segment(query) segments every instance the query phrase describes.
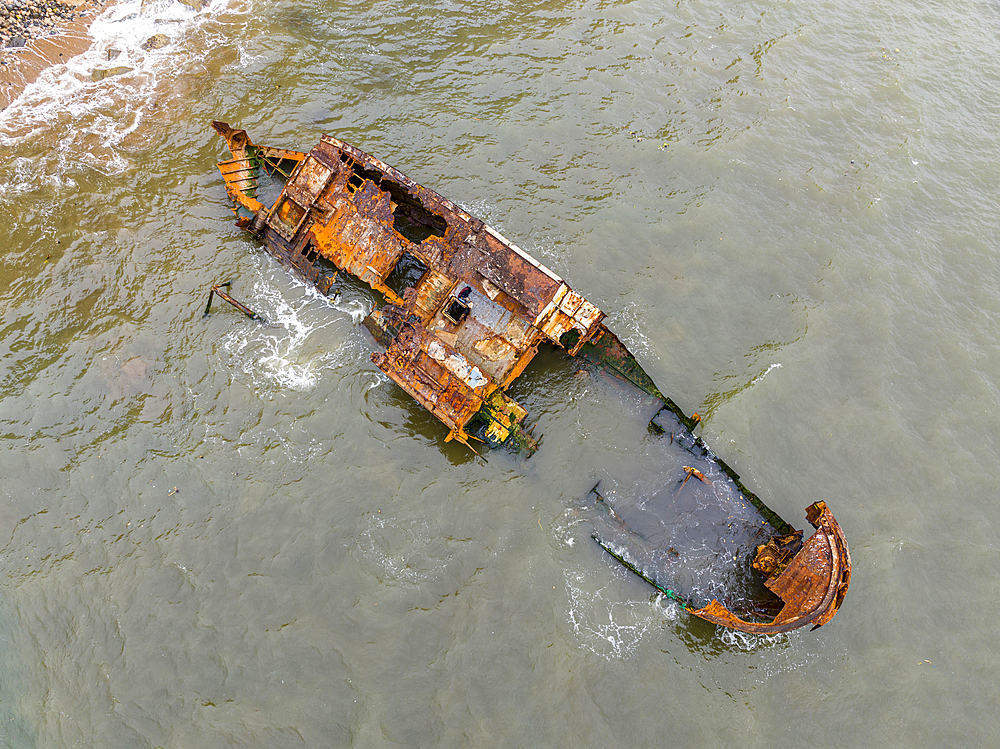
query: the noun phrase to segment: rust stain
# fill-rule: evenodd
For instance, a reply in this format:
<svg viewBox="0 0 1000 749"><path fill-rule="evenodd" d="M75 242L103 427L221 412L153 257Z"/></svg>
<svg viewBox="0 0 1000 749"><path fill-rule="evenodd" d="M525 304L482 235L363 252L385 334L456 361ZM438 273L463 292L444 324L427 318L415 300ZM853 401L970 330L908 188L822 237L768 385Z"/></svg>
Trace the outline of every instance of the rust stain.
<svg viewBox="0 0 1000 749"><path fill-rule="evenodd" d="M232 158L218 164L239 225L259 238L269 253L328 295L340 270L354 276L385 297L386 304L374 310L363 322L385 350L371 355L375 365L448 427L447 440L457 439L475 450L474 443L511 444L530 454L538 445L524 424L527 412L505 392L546 342L585 358L664 403L687 430L694 430L701 417L688 416L664 396L621 341L603 323L604 313L572 289L563 279L497 232L447 199L358 148L325 134L309 153L254 144L245 131L214 121L212 126L227 141ZM722 461L716 462L776 531L774 539L760 547L753 566L768 578L765 584L784 601L784 607L773 622L744 622L717 601L701 608L686 607L698 617L746 632L783 632L807 624L824 625L844 600L850 579L850 556L840 527L822 501L809 507L807 517L817 531L806 541L741 483L738 476ZM263 183L278 174L284 182L279 195L265 199ZM699 470L686 466L684 482L692 477L711 484ZM215 293L234 303L216 288Z"/></svg>
<svg viewBox="0 0 1000 749"><path fill-rule="evenodd" d="M815 532L783 567L779 563L764 584L785 603L772 622L748 622L737 617L716 600L699 609L690 609L696 616L727 627L751 633L764 634L783 633L812 623L814 629L830 621L842 603L849 587L851 572L851 558L843 532L824 502L817 502L807 508L807 520L816 528ZM770 556L769 544L760 547L754 566L759 568Z"/></svg>
<svg viewBox="0 0 1000 749"><path fill-rule="evenodd" d="M505 390L528 365L543 341L566 348L574 355L603 331L603 312L571 289L564 280L494 230L435 192L421 186L383 162L329 135L308 153L256 146L244 131L213 122L230 147L232 159L218 164L241 225L258 235L270 252L328 294L331 284L323 281L331 269L348 272L382 294L389 303L366 318L365 324L388 349L372 356L375 364L450 429L447 438L464 442L522 435L529 446L531 441L520 427L526 412L508 397L490 399L497 389ZM260 172L284 164L292 165L285 186L270 208L258 196Z"/></svg>

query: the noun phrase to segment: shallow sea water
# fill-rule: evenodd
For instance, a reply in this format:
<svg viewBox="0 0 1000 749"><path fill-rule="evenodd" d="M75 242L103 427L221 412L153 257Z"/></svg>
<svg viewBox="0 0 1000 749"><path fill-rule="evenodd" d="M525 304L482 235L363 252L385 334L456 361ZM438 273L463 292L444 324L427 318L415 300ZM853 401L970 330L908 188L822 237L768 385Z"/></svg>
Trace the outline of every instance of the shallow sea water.
<svg viewBox="0 0 1000 749"><path fill-rule="evenodd" d="M0 350L3 364L0 423L0 745L15 747L620 746L997 746L997 581L998 235L995 215L1000 7L993 3L611 2L216 2L201 15L165 2L143 17L129 0L98 22L93 51L49 72L0 115ZM544 438L533 459L475 458L368 361L374 344L357 322L376 300L352 285L334 302L311 293L235 229L215 163L225 152L211 119L245 127L258 142L308 150L324 131L359 146L474 212L562 275L601 308L662 389L686 410L703 414L703 437L777 513L799 526L808 503L827 500L848 536L856 570L845 606L825 628L766 639L734 635L680 612L601 551L573 510L599 471L635 466L634 414L598 398L554 357L540 357L515 389ZM202 318L209 286L232 278L234 294L269 317L262 327L221 306ZM120 49L133 72L92 82L111 48ZM143 55L137 44L164 29L172 45Z"/></svg>

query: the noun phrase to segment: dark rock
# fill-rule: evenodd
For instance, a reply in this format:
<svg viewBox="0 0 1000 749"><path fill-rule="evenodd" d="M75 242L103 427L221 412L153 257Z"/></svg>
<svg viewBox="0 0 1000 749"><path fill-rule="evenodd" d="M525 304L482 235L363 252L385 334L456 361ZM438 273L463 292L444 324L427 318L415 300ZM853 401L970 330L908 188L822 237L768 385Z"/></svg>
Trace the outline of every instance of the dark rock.
<svg viewBox="0 0 1000 749"><path fill-rule="evenodd" d="M26 40L24 36L18 35L11 38L7 44L7 47L12 48L18 48L26 46Z"/></svg>
<svg viewBox="0 0 1000 749"><path fill-rule="evenodd" d="M109 48L107 51L107 59L110 61L115 59L121 54L121 50L113 48Z"/></svg>

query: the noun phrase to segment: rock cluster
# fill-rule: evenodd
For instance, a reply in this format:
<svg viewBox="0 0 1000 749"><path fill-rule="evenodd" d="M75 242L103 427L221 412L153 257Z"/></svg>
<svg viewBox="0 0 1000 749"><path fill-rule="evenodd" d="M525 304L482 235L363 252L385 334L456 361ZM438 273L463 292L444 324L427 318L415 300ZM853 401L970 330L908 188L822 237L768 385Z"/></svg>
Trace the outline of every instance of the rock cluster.
<svg viewBox="0 0 1000 749"><path fill-rule="evenodd" d="M80 14L77 3L67 3L60 0L0 0L0 46L14 48L24 46L28 40L52 33L64 22L76 19Z"/></svg>

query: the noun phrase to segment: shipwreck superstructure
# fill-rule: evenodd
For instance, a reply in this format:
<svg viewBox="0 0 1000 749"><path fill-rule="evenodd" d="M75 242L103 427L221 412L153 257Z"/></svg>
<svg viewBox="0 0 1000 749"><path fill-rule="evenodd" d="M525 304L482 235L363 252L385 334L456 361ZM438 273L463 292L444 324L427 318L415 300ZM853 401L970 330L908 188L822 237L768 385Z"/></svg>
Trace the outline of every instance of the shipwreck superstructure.
<svg viewBox="0 0 1000 749"><path fill-rule="evenodd" d="M259 236L269 251L327 294L338 271L348 272L382 294L388 302L364 322L387 351L372 358L376 365L448 427L448 437L470 445L470 428L476 424L478 439L498 444L519 437L526 411L504 393L509 384L523 372L544 340L567 348L571 354L607 331L601 324L604 314L553 273L488 226L444 198L349 144L326 135L310 153L254 146L244 131L234 131L222 122L213 124L229 143L234 158L219 165L234 203L245 211L240 224ZM288 173L288 182L273 206L267 207L256 196L259 168L268 167Z"/></svg>
<svg viewBox="0 0 1000 749"><path fill-rule="evenodd" d="M213 121L213 127L227 141L232 157L218 164L240 226L259 238L268 252L327 295L341 271L358 278L386 300L363 321L384 350L371 355L376 366L446 425L446 440L457 440L473 448L506 444L530 453L537 445L525 425L526 411L506 393L509 386L525 370L541 345L548 344L585 359L659 401L674 421L680 444L687 441L723 473L740 497L750 502L768 531L754 563L785 606L772 622L745 621L716 599L706 604L681 600L692 613L721 625L754 632L783 631L809 623L820 625L832 618L847 591L851 560L840 528L822 502L809 507L808 518L819 530L806 542L744 486L734 472L691 435L696 422L663 395L621 341L603 324L604 313L574 290L564 280L487 225L443 197L354 146L326 135L308 152L255 145L244 131ZM661 590L672 593L648 568L602 543L617 558ZM267 191L275 176L280 189Z"/></svg>

